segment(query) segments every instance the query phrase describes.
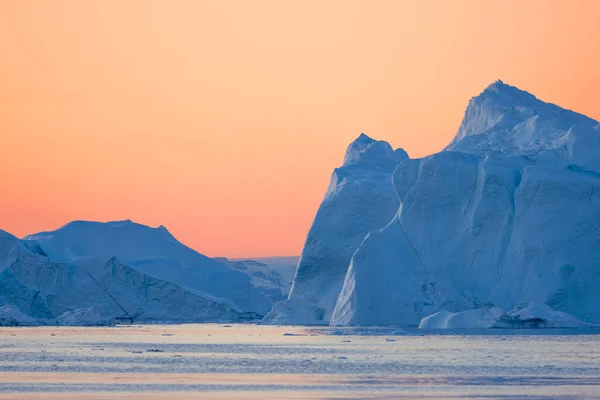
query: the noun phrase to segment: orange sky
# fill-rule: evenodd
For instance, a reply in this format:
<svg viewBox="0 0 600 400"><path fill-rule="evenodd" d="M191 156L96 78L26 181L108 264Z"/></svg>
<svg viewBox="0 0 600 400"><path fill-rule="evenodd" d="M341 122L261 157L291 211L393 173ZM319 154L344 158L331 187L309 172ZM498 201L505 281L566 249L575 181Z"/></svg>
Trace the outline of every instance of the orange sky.
<svg viewBox="0 0 600 400"><path fill-rule="evenodd" d="M560 105L600 119L600 1L316 1L226 1L20 0L0 2L0 228L18 235L54 229L73 219L103 220L130 219L154 226L163 224L183 242L208 255L257 256L298 254L334 167L341 163L345 147L362 132L407 150L412 157L426 155L443 148L456 132L468 100L498 78Z"/></svg>

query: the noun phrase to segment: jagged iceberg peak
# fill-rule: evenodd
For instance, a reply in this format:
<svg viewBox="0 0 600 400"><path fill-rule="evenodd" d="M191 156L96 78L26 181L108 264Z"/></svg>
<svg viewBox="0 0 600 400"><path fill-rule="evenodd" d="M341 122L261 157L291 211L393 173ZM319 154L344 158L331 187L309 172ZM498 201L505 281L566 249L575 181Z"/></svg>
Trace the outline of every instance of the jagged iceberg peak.
<svg viewBox="0 0 600 400"><path fill-rule="evenodd" d="M404 159L408 158L407 153L401 148L394 150L388 142L375 140L363 133L361 133L359 137L349 145L346 151L343 166L354 165L360 165L364 166L375 167L384 171L393 171L397 164Z"/></svg>
<svg viewBox="0 0 600 400"><path fill-rule="evenodd" d="M498 79L487 87L478 97L495 94L496 96L508 98L519 99L519 101L536 101L537 99L535 96L529 93L514 86L504 83L502 80Z"/></svg>
<svg viewBox="0 0 600 400"><path fill-rule="evenodd" d="M565 147L571 139L568 134L572 127L583 125L589 132L599 123L586 116L537 99L534 95L498 80L490 85L479 95L471 99L467 108L462 122L455 137L446 149L476 154L495 152L500 152L509 156L534 156L549 151L559 150Z"/></svg>
<svg viewBox="0 0 600 400"><path fill-rule="evenodd" d="M344 165L334 170L329 186L308 234L288 299L277 303L273 309L265 318L264 323L323 324L328 322L342 287L351 256L369 232L383 228L398 211L399 200L392 186L392 173L399 164L409 157L403 149L394 150L387 142L375 140L362 133L347 149L344 160Z"/></svg>

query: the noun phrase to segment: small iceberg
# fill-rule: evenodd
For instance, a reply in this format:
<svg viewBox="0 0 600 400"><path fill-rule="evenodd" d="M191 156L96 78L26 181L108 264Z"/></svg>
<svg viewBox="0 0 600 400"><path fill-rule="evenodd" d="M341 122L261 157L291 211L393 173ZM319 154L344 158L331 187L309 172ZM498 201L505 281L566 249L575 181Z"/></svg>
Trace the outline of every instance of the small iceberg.
<svg viewBox="0 0 600 400"><path fill-rule="evenodd" d="M593 327L594 325L585 322L567 313L554 310L549 305L529 302L519 304L513 309L507 313L498 307L491 307L461 311L455 313L444 310L437 312L422 319L419 325L419 329L467 329L490 328L578 328Z"/></svg>

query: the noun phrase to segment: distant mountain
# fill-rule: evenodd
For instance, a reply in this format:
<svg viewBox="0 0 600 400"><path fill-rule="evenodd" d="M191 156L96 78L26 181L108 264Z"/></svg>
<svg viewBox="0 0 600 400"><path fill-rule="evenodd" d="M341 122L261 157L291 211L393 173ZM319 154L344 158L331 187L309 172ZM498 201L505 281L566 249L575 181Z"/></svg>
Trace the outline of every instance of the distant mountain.
<svg viewBox="0 0 600 400"><path fill-rule="evenodd" d="M390 164L391 149L369 157L370 168L343 168L345 173L336 172L308 236L289 299L276 304L264 321L279 323L329 323L333 325L418 325L423 318L443 310L462 319L464 311L486 309L519 310L520 304L534 304L527 308L548 316L559 312L571 314L585 323L600 323L600 184L600 123L585 116L539 100L529 93L497 81L471 100L457 134L444 151L421 159L400 158L396 167L381 173L379 166ZM350 148L360 147L361 136ZM342 186L338 184L340 175L344 177Z"/></svg>

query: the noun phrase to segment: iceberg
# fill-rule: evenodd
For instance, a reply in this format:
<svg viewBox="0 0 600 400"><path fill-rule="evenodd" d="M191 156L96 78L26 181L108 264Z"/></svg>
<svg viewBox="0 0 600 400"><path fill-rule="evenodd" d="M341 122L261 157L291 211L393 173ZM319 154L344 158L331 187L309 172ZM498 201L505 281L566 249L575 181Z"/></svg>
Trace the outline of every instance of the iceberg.
<svg viewBox="0 0 600 400"><path fill-rule="evenodd" d="M353 256L331 320L332 325L417 325L426 316L442 310L454 313L492 304L503 309L511 309L520 303L529 301L548 305L555 310L568 313L587 322L599 323L600 251L600 153L595 150L600 136L598 122L584 116L541 101L529 94L498 80L470 102L456 137L444 151L421 159L406 159L396 168L392 179L400 204L396 214L386 226L367 235Z"/></svg>
<svg viewBox="0 0 600 400"><path fill-rule="evenodd" d="M493 319L485 313L512 309L524 302L546 305L556 312L566 313L586 323L600 322L600 194L600 123L588 117L539 100L531 94L497 80L471 100L455 137L442 152L412 160L401 150L393 151L390 146L361 135L348 149L343 166L335 171L329 188L309 232L288 299L275 305L263 321L267 323L318 323L336 325L391 325L418 326L425 317L444 311L427 323L432 324L468 325L471 318L484 326Z"/></svg>
<svg viewBox="0 0 600 400"><path fill-rule="evenodd" d="M594 326L593 324L587 323L565 312L553 310L549 305L529 302L525 302L517 305L514 309L498 318L492 327L530 327L561 328L581 328Z"/></svg>
<svg viewBox="0 0 600 400"><path fill-rule="evenodd" d="M421 159L406 159L396 168L392 179L400 204L396 214L386 226L367 235L353 256L331 320L332 325L416 325L426 316L441 310L456 312L477 308L488 303L508 310L525 301L547 304L555 310L571 314L587 322L600 322L600 310L596 307L600 282L600 173L600 154L595 150L600 136L598 122L584 116L541 101L530 94L498 81L470 102L456 137L444 151Z"/></svg>
<svg viewBox="0 0 600 400"><path fill-rule="evenodd" d="M37 248L54 261L76 265L83 265L88 269L101 270L105 263L113 257L133 271L177 286L199 297L220 303L240 313L254 313L263 316L271 307L273 302L260 290L251 284L251 279L247 274L233 268L228 264L205 256L182 244L164 227L153 228L127 220L103 223L84 221L74 221L55 231L37 233L26 237L25 241L30 242L29 246Z"/></svg>
<svg viewBox="0 0 600 400"><path fill-rule="evenodd" d="M375 140L362 133L347 149L342 166L334 170L330 183L307 237L288 298L275 304L272 310L263 318L263 323L276 324L327 324L330 318L342 287L351 257L369 231L380 228L388 222L398 210L399 201L392 187L391 175L397 165L409 157L403 149L394 150L387 142Z"/></svg>
<svg viewBox="0 0 600 400"><path fill-rule="evenodd" d="M419 325L419 329L459 329L490 328L495 326L497 320L505 315L504 311L497 307L489 307L487 308L473 309L454 313L444 310L439 311L422 319Z"/></svg>
<svg viewBox="0 0 600 400"><path fill-rule="evenodd" d="M0 306L8 306L3 320L10 318L20 325L29 324L81 324L86 325L104 323L109 324L112 319L118 322L219 322L244 320L245 314L225 303L199 293L149 275L135 269L113 256L107 261L97 258L87 258L68 263L54 261L29 240L20 240L4 231L0 231Z"/></svg>
<svg viewBox="0 0 600 400"><path fill-rule="evenodd" d="M462 311L454 313L444 310L439 311L422 319L419 325L419 329L467 329L490 328L578 328L593 327L593 324L586 323L571 315L564 312L554 310L546 304L527 302L518 305L508 313L497 307L485 307Z"/></svg>

